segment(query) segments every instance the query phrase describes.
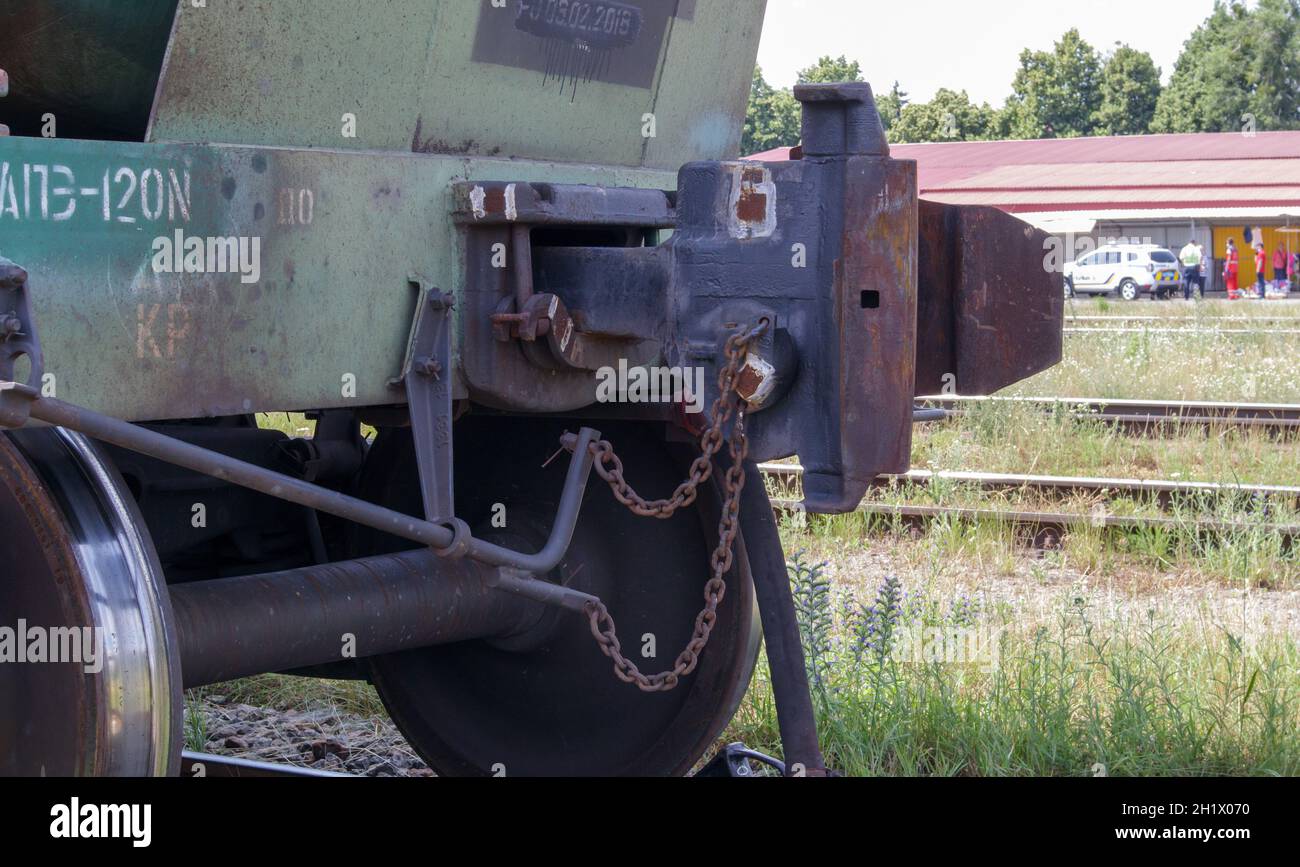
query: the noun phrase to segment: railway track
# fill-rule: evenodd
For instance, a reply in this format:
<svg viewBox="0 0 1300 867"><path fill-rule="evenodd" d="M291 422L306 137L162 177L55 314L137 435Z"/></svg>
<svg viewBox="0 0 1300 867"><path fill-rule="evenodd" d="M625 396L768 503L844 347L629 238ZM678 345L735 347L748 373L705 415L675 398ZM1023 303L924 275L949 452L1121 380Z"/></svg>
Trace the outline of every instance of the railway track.
<svg viewBox="0 0 1300 867"><path fill-rule="evenodd" d="M1141 314L1125 315L1086 315L1064 316L1064 323L1075 323L1147 322L1164 324L1173 323L1189 323L1201 325L1223 323L1234 325L1280 324L1285 327L1293 326L1300 327L1300 316L1236 316L1214 317L1143 315Z"/></svg>
<svg viewBox="0 0 1300 867"><path fill-rule="evenodd" d="M898 517L915 523L945 516L974 520L991 520L1024 528L1039 544L1058 538L1071 528L1085 526L1097 528L1191 530L1198 534L1219 535L1256 529L1278 533L1287 545L1300 533L1300 525L1252 520L1225 520L1176 516L1139 516L1110 513L1105 504L1120 498L1156 503L1166 510L1181 502L1205 504L1224 497L1295 507L1300 504L1300 486L1245 485L1157 480L1046 476L958 471L937 472L917 470L876 480L879 487L902 484L926 487L942 481L971 486L987 491L1033 491L1053 499L1078 494L1093 502L1090 511L1026 510L941 505L899 504L864 501L856 511L866 514ZM797 464L760 464L763 474L792 490L803 471ZM798 498L784 496L780 486L773 506L782 511L798 511Z"/></svg>
<svg viewBox="0 0 1300 867"><path fill-rule="evenodd" d="M1192 520L1158 516L1127 516L1098 513L1088 514L1053 511L1016 510L967 507L864 503L855 511L865 514L897 518L909 524L918 525L937 518L951 517L972 521L982 520L1011 525L1036 547L1055 547L1070 530L1084 527L1125 530L1142 530L1159 529L1184 532L1191 531L1201 536L1217 537L1259 529L1278 534L1284 545L1290 547L1300 535L1300 524L1260 524L1243 521ZM780 512L798 512L799 500L778 498L772 501L774 509Z"/></svg>
<svg viewBox="0 0 1300 867"><path fill-rule="evenodd" d="M1062 328L1063 334L1098 334L1123 333L1202 335L1245 335L1290 336L1300 335L1300 329L1256 328L1174 328L1137 326L1115 327L1071 327L1067 326Z"/></svg>
<svg viewBox="0 0 1300 867"><path fill-rule="evenodd" d="M185 751L182 755L181 777L230 778L329 778L352 777L352 775L292 765L271 763L213 754Z"/></svg>
<svg viewBox="0 0 1300 867"><path fill-rule="evenodd" d="M973 407L990 404L1027 406L1047 412L1064 410L1082 418L1099 418L1139 433L1158 434L1187 426L1261 429L1274 434L1292 434L1300 430L1300 404L1206 402L1042 397L973 397L934 395L916 398L921 408L940 409L948 416L961 416L969 413Z"/></svg>
<svg viewBox="0 0 1300 867"><path fill-rule="evenodd" d="M904 474L881 476L877 481L878 488L904 484L920 487L929 487L941 482L961 484L987 491L1024 490L1056 497L1079 495L1100 501L1124 498L1156 502L1165 507L1181 502L1210 500L1231 497L1241 500L1265 500L1275 503L1300 504L1300 486L1224 484L1208 482L1038 475L955 471L912 470ZM789 484L802 476L802 467L792 464L764 463L759 468L769 477Z"/></svg>

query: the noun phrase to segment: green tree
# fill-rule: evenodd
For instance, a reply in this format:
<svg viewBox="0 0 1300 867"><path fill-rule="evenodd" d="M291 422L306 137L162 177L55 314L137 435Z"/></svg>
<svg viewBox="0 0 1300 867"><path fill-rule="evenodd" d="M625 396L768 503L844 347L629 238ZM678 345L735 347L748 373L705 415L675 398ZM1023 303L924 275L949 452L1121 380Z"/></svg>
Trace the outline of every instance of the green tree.
<svg viewBox="0 0 1300 867"><path fill-rule="evenodd" d="M884 129L888 132L900 117L903 110L909 103L908 96L896 79L890 92L882 96L876 96L876 104Z"/></svg>
<svg viewBox="0 0 1300 867"><path fill-rule="evenodd" d="M1261 0L1251 16L1252 49L1251 69L1254 86L1250 103L1251 111L1262 129L1300 129L1300 3L1295 0Z"/></svg>
<svg viewBox="0 0 1300 867"><path fill-rule="evenodd" d="M1013 82L1013 94L1006 109L1011 134L1019 138L1088 136L1093 130L1094 116L1101 107L1101 58L1097 51L1081 37L1077 29L1070 29L1056 42L1051 52L1024 50L1020 56L1020 67Z"/></svg>
<svg viewBox="0 0 1300 867"><path fill-rule="evenodd" d="M1175 64L1170 83L1159 99L1152 129L1158 132L1226 131L1239 129L1249 104L1249 86L1245 64L1237 59L1240 36L1246 29L1247 10L1242 6L1217 2L1212 13L1190 36Z"/></svg>
<svg viewBox="0 0 1300 867"><path fill-rule="evenodd" d="M1176 63L1169 86L1160 95L1152 125L1154 132L1238 131L1244 128L1271 129L1300 129L1300 3L1295 0L1261 0L1253 10L1238 0L1218 0L1211 14L1188 39Z"/></svg>
<svg viewBox="0 0 1300 867"><path fill-rule="evenodd" d="M773 88L764 78L760 68L756 66L753 75L750 97L742 135L741 156L751 155L779 147L789 147L798 144L800 139L800 107L789 90Z"/></svg>
<svg viewBox="0 0 1300 867"><path fill-rule="evenodd" d="M863 80L859 63L855 61L850 61L842 55L836 58L828 56L822 56L815 64L798 71L798 83L821 83L854 82Z"/></svg>
<svg viewBox="0 0 1300 867"><path fill-rule="evenodd" d="M1135 135L1149 132L1161 91L1160 72L1149 54L1126 45L1119 45L1104 61L1101 76L1101 104L1095 118L1095 133L1101 135Z"/></svg>
<svg viewBox="0 0 1300 867"><path fill-rule="evenodd" d="M965 90L958 92L940 88L930 102L909 104L902 111L898 120L890 129L890 141L899 143L980 140L989 138L993 132L995 111L986 104L974 106Z"/></svg>

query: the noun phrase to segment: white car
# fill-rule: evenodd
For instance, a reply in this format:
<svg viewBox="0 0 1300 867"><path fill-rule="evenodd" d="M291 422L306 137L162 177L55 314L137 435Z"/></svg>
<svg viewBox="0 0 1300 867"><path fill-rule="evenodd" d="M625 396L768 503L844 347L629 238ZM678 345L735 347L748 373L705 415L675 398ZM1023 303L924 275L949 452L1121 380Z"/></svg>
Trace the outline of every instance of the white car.
<svg viewBox="0 0 1300 867"><path fill-rule="evenodd" d="M1149 293L1156 297L1166 297L1181 286L1181 274L1177 257L1169 250L1153 245L1124 245L1105 245L1063 266L1066 298L1077 294L1104 294L1115 293L1124 300L1134 300L1142 294Z"/></svg>

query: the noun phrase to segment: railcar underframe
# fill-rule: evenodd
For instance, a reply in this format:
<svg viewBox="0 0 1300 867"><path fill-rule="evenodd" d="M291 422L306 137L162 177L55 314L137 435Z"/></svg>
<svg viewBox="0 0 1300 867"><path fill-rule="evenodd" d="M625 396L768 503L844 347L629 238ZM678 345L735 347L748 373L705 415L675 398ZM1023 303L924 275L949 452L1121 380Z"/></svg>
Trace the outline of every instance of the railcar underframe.
<svg viewBox="0 0 1300 867"><path fill-rule="evenodd" d="M715 740L745 693L764 635L789 773L824 774L780 542L756 462L799 455L807 511L852 511L876 476L908 469L914 395L949 390L986 395L1060 359L1062 291L1042 264L1044 236L1004 213L918 201L915 164L891 158L867 84L802 85L803 143L799 159L771 163L699 158L670 173L671 156L642 155L637 166L429 152L418 132L411 151L202 143L0 138L0 420L0 526L7 552L0 613L50 627L102 626L109 635L103 668L0 665L0 772L24 774L169 774L179 770L182 689L265 672L370 679L413 746L442 774L686 774ZM704 391L648 402L625 385L601 391L614 371L699 371ZM196 121L166 96L187 85L183 68L164 74L153 121L181 131ZM619 502L620 482L662 499L690 477L697 482L673 507ZM265 428L258 416L306 412L310 437ZM610 443L624 470L607 486L611 463Z"/></svg>

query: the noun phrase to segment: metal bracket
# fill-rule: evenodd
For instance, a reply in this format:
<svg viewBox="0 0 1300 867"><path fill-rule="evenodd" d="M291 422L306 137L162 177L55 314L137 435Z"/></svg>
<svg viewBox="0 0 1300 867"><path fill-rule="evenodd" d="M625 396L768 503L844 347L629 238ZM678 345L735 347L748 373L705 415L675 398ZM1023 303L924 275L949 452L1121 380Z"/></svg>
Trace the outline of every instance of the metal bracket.
<svg viewBox="0 0 1300 867"><path fill-rule="evenodd" d="M786 771L784 763L776 759L751 749L738 741L726 745L715 757L693 776L704 778L736 777L743 778L759 776L750 764L750 759L773 768L784 778Z"/></svg>
<svg viewBox="0 0 1300 867"><path fill-rule="evenodd" d="M419 287L420 296L414 320L401 380L406 392L426 518L434 524L454 519L452 424L452 404L449 313L454 303L453 296L427 284L418 275L412 275L411 282Z"/></svg>
<svg viewBox="0 0 1300 867"><path fill-rule="evenodd" d="M40 398L40 388L44 374L42 353L28 299L28 272L9 260L0 256L0 426L18 428L27 423L32 402ZM27 359L29 369L24 383L15 381L19 359Z"/></svg>

